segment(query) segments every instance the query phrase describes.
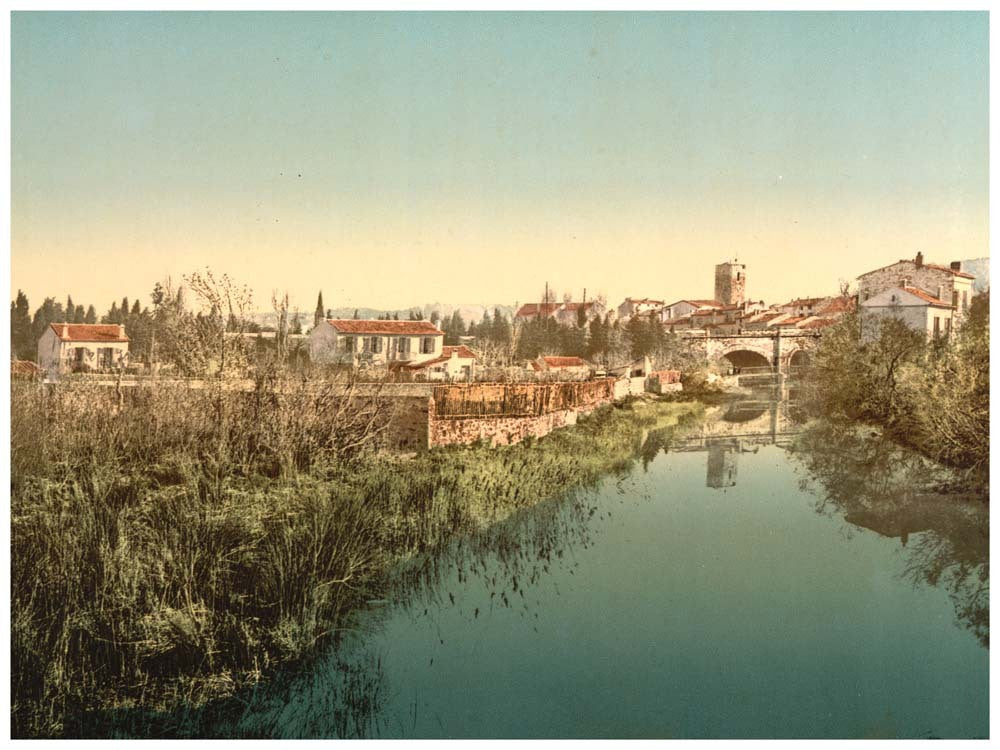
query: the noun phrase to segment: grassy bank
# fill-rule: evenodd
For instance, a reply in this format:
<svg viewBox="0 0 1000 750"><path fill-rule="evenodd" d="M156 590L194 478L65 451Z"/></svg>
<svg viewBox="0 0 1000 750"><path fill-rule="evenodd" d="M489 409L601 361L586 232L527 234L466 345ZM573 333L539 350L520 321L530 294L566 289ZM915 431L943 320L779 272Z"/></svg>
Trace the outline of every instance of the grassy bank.
<svg viewBox="0 0 1000 750"><path fill-rule="evenodd" d="M602 409L572 428L521 445L495 449L479 446L440 450L405 459L375 452L363 408L317 388L294 390L277 400L264 389L248 397L213 390L139 389L123 400L110 389L49 391L33 384L16 384L12 393L11 643L12 731L15 736L64 735L67 716L118 705L163 708L225 696L266 676L278 663L299 657L344 627L368 599L379 596L389 569L402 559L439 548L452 537L486 527L519 510L631 464L645 429L667 426L699 413L700 406L642 401Z"/></svg>

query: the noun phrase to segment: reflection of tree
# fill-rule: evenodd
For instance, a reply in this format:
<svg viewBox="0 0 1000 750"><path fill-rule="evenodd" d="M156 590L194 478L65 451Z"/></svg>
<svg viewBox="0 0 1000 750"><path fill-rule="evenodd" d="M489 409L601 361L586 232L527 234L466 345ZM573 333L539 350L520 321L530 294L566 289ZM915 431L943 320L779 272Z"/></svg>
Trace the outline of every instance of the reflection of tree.
<svg viewBox="0 0 1000 750"><path fill-rule="evenodd" d="M988 504L985 497L959 492L952 473L868 429L854 429L819 422L805 430L792 448L810 475L802 481L805 489L814 482L822 486L817 512L841 515L854 526L867 528L885 536L900 538L908 552L903 576L914 583L943 587L951 597L959 624L972 631L985 648L989 643L989 571Z"/></svg>

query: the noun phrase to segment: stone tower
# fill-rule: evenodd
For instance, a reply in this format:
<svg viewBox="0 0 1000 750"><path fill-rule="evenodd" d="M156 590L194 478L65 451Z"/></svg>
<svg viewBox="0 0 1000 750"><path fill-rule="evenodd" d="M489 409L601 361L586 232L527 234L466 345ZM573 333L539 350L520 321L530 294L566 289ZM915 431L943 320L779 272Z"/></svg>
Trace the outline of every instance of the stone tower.
<svg viewBox="0 0 1000 750"><path fill-rule="evenodd" d="M744 301L746 274L746 266L735 261L727 262L715 266L715 299L726 305L741 305Z"/></svg>
<svg viewBox="0 0 1000 750"><path fill-rule="evenodd" d="M737 463L739 446L727 443L710 443L708 449L706 487L717 489L735 486L737 477Z"/></svg>

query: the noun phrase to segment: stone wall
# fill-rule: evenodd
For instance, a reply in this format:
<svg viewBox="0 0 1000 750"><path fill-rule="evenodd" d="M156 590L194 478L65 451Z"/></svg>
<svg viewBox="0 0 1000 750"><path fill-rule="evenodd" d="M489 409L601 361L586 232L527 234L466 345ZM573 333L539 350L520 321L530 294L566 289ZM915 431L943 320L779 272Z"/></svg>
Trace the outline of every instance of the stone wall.
<svg viewBox="0 0 1000 750"><path fill-rule="evenodd" d="M430 422L429 439L431 447L474 443L480 440L486 440L492 445L508 445L517 443L530 436L541 437L558 428L575 424L579 416L593 411L595 407L581 410L563 410L538 416L522 417L499 417L443 419L435 419Z"/></svg>
<svg viewBox="0 0 1000 750"><path fill-rule="evenodd" d="M390 396L391 412L388 426L383 434L385 446L392 450L407 452L425 450L429 445L429 409L430 401L427 396Z"/></svg>
<svg viewBox="0 0 1000 750"><path fill-rule="evenodd" d="M611 378L587 382L523 384L475 384L436 387L428 406L428 446L432 448L447 445L468 444L483 440L495 445L514 444L530 436L541 437L558 428L574 424L580 415L587 414L616 399L616 381Z"/></svg>

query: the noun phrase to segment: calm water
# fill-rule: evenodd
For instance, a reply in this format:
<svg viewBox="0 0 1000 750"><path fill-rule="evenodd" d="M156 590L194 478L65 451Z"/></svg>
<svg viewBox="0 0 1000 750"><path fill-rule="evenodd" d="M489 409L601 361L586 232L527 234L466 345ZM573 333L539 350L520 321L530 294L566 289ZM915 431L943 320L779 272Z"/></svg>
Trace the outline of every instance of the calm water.
<svg viewBox="0 0 1000 750"><path fill-rule="evenodd" d="M396 598L374 606L355 634L308 669L262 689L213 731L229 735L505 738L538 737L983 737L988 736L988 519L983 502L934 494L935 471L883 440L817 428L797 435L780 413L750 405L680 441L653 432L628 475L607 477L598 489L547 502L402 573Z"/></svg>

